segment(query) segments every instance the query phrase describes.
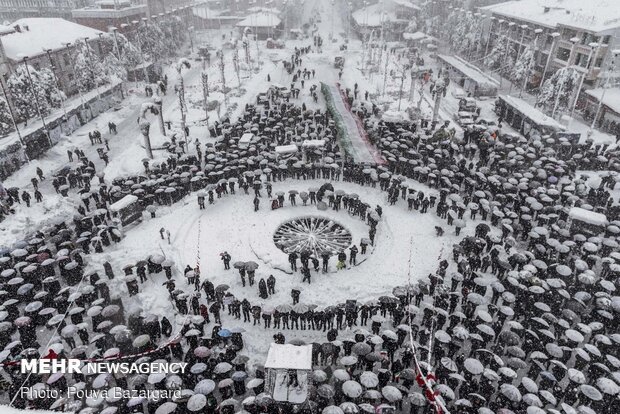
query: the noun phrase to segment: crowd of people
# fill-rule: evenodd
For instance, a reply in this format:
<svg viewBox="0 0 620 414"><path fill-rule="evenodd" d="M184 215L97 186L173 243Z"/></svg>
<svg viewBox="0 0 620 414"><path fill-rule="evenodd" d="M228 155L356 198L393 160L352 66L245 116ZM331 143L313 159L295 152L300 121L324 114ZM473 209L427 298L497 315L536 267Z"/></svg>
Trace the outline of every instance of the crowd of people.
<svg viewBox="0 0 620 414"><path fill-rule="evenodd" d="M0 262L2 290L0 353L7 400L15 406L102 414L195 412L222 413L296 412L333 414L366 412L457 413L611 413L620 411L620 333L618 329L620 259L618 205L614 199L615 173L601 173L600 183L594 186L578 172L585 169L617 171L619 151L587 143L574 145L533 135L526 137L468 129L461 138L448 131L449 124L431 132L423 122L393 123L376 120L376 106L357 105L372 144L379 148L386 164L373 167L339 157L336 120L327 112L298 106L276 92L268 96L268 107L247 105L239 121L222 120L212 127L218 143L194 154L172 151L166 162L146 162L144 174L106 179L80 149L68 152L70 166L47 178L40 170L32 183L36 200L41 180L52 179L55 192L70 197L75 192L81 203L73 220L37 230L3 252ZM233 195L255 200L270 194L274 182L311 179L333 182L332 189L304 199L338 210L342 207L370 224L368 242L360 243L361 254L376 241L377 227L385 208L371 206L335 189L339 180L385 192L385 203L418 214L436 214L438 237L451 230L464 237L430 274L368 302L308 304L300 287L290 291L291 302L259 307L225 285L216 285L191 264L184 272L163 256L154 254L122 269L89 267L88 254L109 249L123 237L108 206L129 194L137 195L143 208L156 218L158 205L171 205L186 196L195 197L208 215L210 205ZM293 407L275 401L265 388L265 370L259 363L248 364L243 333L257 325L278 343L302 344L293 331L314 331L308 401ZM39 357L119 360L188 361L190 370L182 375L102 376L21 374L18 360ZM63 390L69 384L84 388L177 389L183 396L174 398L64 399L15 398L22 387ZM109 280L122 276L129 296L137 295L148 278L164 282L178 315L154 315L126 312L123 293L109 291ZM274 146L301 142L305 139L325 139L325 148L279 162ZM244 284L254 285L255 262L232 261L234 253L223 252L224 272L236 267ZM304 79L314 78L314 70L301 68L304 49L299 49L285 66L303 90ZM572 207L606 215L609 223L599 226L578 223L569 216ZM318 273L318 257L288 251L292 271L300 258L303 282L312 267ZM279 289L274 276L256 281L259 297L266 300ZM26 190L10 188L4 198L8 211L21 200L30 205ZM339 268L355 264L356 245L336 254ZM246 131L260 139L245 149L238 142ZM276 192L277 208L289 207ZM326 254L321 271L328 271L330 256ZM350 101L359 101L357 85Z"/></svg>

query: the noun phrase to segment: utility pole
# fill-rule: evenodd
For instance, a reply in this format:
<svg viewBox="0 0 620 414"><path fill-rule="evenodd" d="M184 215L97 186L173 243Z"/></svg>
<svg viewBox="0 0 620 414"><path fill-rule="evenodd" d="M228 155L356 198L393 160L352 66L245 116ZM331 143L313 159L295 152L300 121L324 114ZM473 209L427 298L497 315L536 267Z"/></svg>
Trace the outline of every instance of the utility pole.
<svg viewBox="0 0 620 414"><path fill-rule="evenodd" d="M590 132L595 128L596 124L598 118L603 105L603 101L605 97L605 94L609 86L609 83L611 76L609 72L603 85L603 91L602 91L594 118L590 127ZM620 49L616 49L611 51L612 55L611 59L608 65L608 71L615 71L615 66L617 57L620 56Z"/></svg>
<svg viewBox="0 0 620 414"><path fill-rule="evenodd" d="M202 72L201 76L201 80L203 89L203 95L204 103L207 128L208 128L208 135L209 133L210 126L209 128L208 101L209 92L208 85L208 75L206 72Z"/></svg>
<svg viewBox="0 0 620 414"><path fill-rule="evenodd" d="M27 61L28 57L22 55L23 63L25 67L26 73L29 80L30 88L33 95L35 107L38 115L41 119L45 134L47 136L50 147L53 145L45 120L40 107L36 91L34 87L33 80L30 73Z"/></svg>

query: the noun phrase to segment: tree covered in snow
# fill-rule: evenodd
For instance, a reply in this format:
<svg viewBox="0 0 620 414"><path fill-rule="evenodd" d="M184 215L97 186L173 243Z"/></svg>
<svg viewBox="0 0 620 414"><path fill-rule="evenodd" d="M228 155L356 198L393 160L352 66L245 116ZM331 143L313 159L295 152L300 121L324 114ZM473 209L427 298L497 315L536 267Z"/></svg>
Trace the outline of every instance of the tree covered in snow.
<svg viewBox="0 0 620 414"><path fill-rule="evenodd" d="M38 104L42 114L45 115L50 112L50 106L44 85L45 83L38 71L29 65L28 68L32 82L30 80L27 73L26 66L22 64L17 66L7 81L7 85L13 104L16 117L23 120L38 116L36 104Z"/></svg>
<svg viewBox="0 0 620 414"><path fill-rule="evenodd" d="M174 56L187 37L181 21L177 18L170 19L153 21L146 24L140 25L135 36L132 40L136 45L140 45L142 51L145 56L147 61L155 61L160 60L166 57Z"/></svg>
<svg viewBox="0 0 620 414"><path fill-rule="evenodd" d="M417 30L425 33L432 36L446 38L443 36L448 34L444 29L446 25L441 25L441 19L439 14L434 13L433 5L430 0L429 0L420 5L419 24Z"/></svg>
<svg viewBox="0 0 620 414"><path fill-rule="evenodd" d="M101 37L100 45L102 53L102 64L106 74L110 77L115 77L124 80L127 78L127 70L134 68L141 63L141 59L139 51L123 34L116 34L116 40L114 35L107 35Z"/></svg>
<svg viewBox="0 0 620 414"><path fill-rule="evenodd" d="M9 106L7 102L4 97L0 97L0 135L5 135L9 133L13 130L13 125L10 112Z"/></svg>
<svg viewBox="0 0 620 414"><path fill-rule="evenodd" d="M528 78L531 70L535 64L535 59L534 50L528 45L521 54L516 60L515 65L511 69L511 79L516 83L520 85Z"/></svg>
<svg viewBox="0 0 620 414"><path fill-rule="evenodd" d="M186 41L187 37L186 33L187 31L183 26L182 22L180 18L175 16L175 17L160 22L160 27L165 37L170 54L174 54L174 51L177 51L180 46Z"/></svg>
<svg viewBox="0 0 620 414"><path fill-rule="evenodd" d="M573 68L568 68L564 67L555 72L551 77L546 80L540 90L540 93L537 98L537 104L548 109L552 108L554 112L561 109L566 108L570 105L571 99L578 85L580 74Z"/></svg>
<svg viewBox="0 0 620 414"><path fill-rule="evenodd" d="M98 56L87 41L83 40L77 40L73 49L73 55L72 57L74 70L76 75L74 81L77 88L83 92L93 89L108 82L109 78Z"/></svg>
<svg viewBox="0 0 620 414"><path fill-rule="evenodd" d="M507 74L514 66L516 59L516 51L509 40L505 35L501 35L497 40L489 53L484 60L485 65L501 74Z"/></svg>
<svg viewBox="0 0 620 414"><path fill-rule="evenodd" d="M66 100L66 95L59 89L57 80L55 75L53 71L49 68L42 68L37 74L40 83L44 89L46 98L48 102L51 107L58 108L62 105L62 101Z"/></svg>
<svg viewBox="0 0 620 414"><path fill-rule="evenodd" d="M468 52L478 48L480 25L471 13L467 14L455 11L448 16L450 30L448 39L453 49L458 53Z"/></svg>
<svg viewBox="0 0 620 414"><path fill-rule="evenodd" d="M164 37L164 34L159 26L155 21L148 24L141 24L138 28L132 40L134 43L140 47L146 61L155 61L163 59L167 53L166 41Z"/></svg>

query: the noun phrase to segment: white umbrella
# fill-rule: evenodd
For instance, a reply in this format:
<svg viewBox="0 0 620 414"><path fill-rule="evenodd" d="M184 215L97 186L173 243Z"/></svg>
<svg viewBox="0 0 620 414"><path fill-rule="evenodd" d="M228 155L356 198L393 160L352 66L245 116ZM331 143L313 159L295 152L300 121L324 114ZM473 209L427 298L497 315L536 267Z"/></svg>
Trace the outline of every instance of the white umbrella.
<svg viewBox="0 0 620 414"><path fill-rule="evenodd" d="M368 371L364 371L360 376L360 383L366 387L368 388L372 388L376 387L379 383L378 377L374 372Z"/></svg>
<svg viewBox="0 0 620 414"><path fill-rule="evenodd" d="M382 393L385 398L390 402L392 402L397 401L402 399L402 395L401 391L397 388L389 385L382 388Z"/></svg>
<svg viewBox="0 0 620 414"><path fill-rule="evenodd" d="M357 398L361 395L363 391L362 387L358 382L349 380L343 383L342 388L343 393L347 396L353 398Z"/></svg>

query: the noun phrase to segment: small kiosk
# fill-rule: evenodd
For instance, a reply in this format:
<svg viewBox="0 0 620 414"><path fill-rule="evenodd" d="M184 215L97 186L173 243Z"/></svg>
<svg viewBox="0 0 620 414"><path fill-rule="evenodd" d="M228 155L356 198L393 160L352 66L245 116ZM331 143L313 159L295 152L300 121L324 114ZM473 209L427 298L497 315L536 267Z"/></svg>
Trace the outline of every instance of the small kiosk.
<svg viewBox="0 0 620 414"><path fill-rule="evenodd" d="M239 141L238 145L240 149L246 149L252 144L254 135L251 133L244 133L239 140Z"/></svg>
<svg viewBox="0 0 620 414"><path fill-rule="evenodd" d="M609 222L607 218L604 214L588 210L578 207L571 207L568 213L571 234L581 233L590 236L595 236L605 231L605 229Z"/></svg>
<svg viewBox="0 0 620 414"><path fill-rule="evenodd" d="M122 225L125 226L141 218L142 212L142 208L137 196L129 194L109 206L109 210L112 214L113 218L119 219Z"/></svg>
<svg viewBox="0 0 620 414"><path fill-rule="evenodd" d="M266 374L266 386L265 391L273 396L274 400L279 402L295 404L301 404L307 400L308 396L308 388L309 374L312 369L312 345L306 345L299 346L290 344L281 344L271 343L265 364Z"/></svg>

